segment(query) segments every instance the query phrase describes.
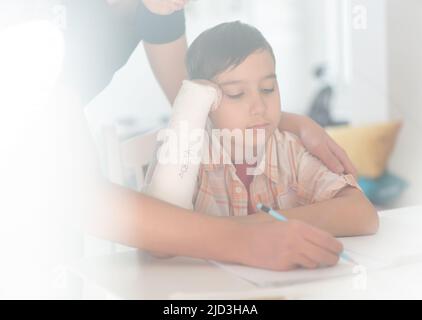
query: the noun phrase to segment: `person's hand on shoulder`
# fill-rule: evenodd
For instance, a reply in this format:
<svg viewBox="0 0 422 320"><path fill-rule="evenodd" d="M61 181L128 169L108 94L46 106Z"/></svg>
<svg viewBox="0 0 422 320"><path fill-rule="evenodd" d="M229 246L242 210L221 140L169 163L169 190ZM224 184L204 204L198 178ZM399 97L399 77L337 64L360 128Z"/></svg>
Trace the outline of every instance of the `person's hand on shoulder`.
<svg viewBox="0 0 422 320"><path fill-rule="evenodd" d="M341 147L328 135L326 131L310 118L306 123L306 125L301 126L300 134L299 136L306 149L313 155L319 159L332 171L338 174L351 174L357 179L357 170L349 158L345 150Z"/></svg>

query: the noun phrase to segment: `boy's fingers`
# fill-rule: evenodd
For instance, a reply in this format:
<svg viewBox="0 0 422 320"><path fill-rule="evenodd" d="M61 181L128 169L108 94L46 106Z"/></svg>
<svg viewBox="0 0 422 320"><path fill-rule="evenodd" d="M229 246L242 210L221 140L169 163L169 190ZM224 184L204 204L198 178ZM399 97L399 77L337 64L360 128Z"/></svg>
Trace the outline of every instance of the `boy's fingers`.
<svg viewBox="0 0 422 320"><path fill-rule="evenodd" d="M313 227L309 226L310 227L308 232L304 234L305 239L315 245L336 255L339 255L343 250L343 246L341 242L328 233Z"/></svg>
<svg viewBox="0 0 422 320"><path fill-rule="evenodd" d="M309 258L304 254L298 254L296 258L295 259L295 263L297 266L309 269L315 269L319 267L319 264L313 260Z"/></svg>
<svg viewBox="0 0 422 320"><path fill-rule="evenodd" d="M318 267L321 266L331 266L336 265L339 259L339 255L336 254L310 242L306 242L304 245L304 250L303 254L309 259L316 263Z"/></svg>
<svg viewBox="0 0 422 320"><path fill-rule="evenodd" d="M211 111L212 111L216 110L219 106L221 102L222 98L222 91L219 85L209 80L199 79L195 79L197 80L193 80L193 82L201 85L208 86L209 86L215 89L217 93L217 95L216 99L211 107Z"/></svg>

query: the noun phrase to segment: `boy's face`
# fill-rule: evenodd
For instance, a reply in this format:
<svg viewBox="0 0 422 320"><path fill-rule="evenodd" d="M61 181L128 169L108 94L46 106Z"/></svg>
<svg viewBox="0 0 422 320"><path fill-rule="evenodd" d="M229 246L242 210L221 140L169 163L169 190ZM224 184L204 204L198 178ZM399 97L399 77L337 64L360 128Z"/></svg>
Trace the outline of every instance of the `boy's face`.
<svg viewBox="0 0 422 320"><path fill-rule="evenodd" d="M260 50L250 55L239 65L233 69L229 69L219 74L212 80L219 85L222 91L223 95L221 103L218 108L210 113L210 118L213 123L214 127L221 129L240 129L245 133L248 129L253 131L254 140L253 144L256 144L257 129L265 129L265 140L267 140L278 126L281 114L280 97L278 85L275 73L275 64L271 54L265 50Z"/></svg>

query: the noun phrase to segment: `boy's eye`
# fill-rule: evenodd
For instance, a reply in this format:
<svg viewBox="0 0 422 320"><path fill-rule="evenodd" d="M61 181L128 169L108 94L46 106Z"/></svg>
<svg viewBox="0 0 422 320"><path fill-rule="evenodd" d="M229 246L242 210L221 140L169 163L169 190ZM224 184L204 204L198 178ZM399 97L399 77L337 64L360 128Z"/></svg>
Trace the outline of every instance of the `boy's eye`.
<svg viewBox="0 0 422 320"><path fill-rule="evenodd" d="M274 92L275 88L273 87L274 88L262 89L261 88L261 92L265 94L269 94L273 92Z"/></svg>
<svg viewBox="0 0 422 320"><path fill-rule="evenodd" d="M226 93L226 97L227 96L231 99L237 99L241 98L244 94L245 93L241 92L237 94L230 94Z"/></svg>

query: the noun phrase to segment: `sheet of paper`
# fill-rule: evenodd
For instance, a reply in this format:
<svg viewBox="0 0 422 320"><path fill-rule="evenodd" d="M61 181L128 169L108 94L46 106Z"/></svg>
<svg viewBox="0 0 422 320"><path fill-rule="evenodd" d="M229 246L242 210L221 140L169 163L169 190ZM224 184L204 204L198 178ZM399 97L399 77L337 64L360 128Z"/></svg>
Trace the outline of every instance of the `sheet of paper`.
<svg viewBox="0 0 422 320"><path fill-rule="evenodd" d="M376 269L389 268L407 264L422 262L422 207L410 207L387 211L380 213L380 226L377 234L371 236L340 238L347 253L360 264L356 266L341 260L335 267L312 270L301 269L285 272L278 272L232 264L213 262L225 270L234 274L243 279L261 287L280 286L326 279L335 277L355 275L359 272L360 268L364 268L368 271Z"/></svg>
<svg viewBox="0 0 422 320"><path fill-rule="evenodd" d="M282 286L327 279L342 276L352 276L356 275L364 269L367 270L372 270L386 267L386 264L381 262L372 260L354 253L346 252L360 265L356 265L340 260L337 266L312 270L304 269L299 269L285 272L268 270L233 264L223 263L212 261L210 261L228 272L232 273L237 276L260 287L265 287Z"/></svg>
<svg viewBox="0 0 422 320"><path fill-rule="evenodd" d="M381 214L380 221L380 226L377 234L373 236L356 237L340 238L345 248L351 252L394 266L412 262L422 262L422 207L412 207L395 210L387 211Z"/></svg>

